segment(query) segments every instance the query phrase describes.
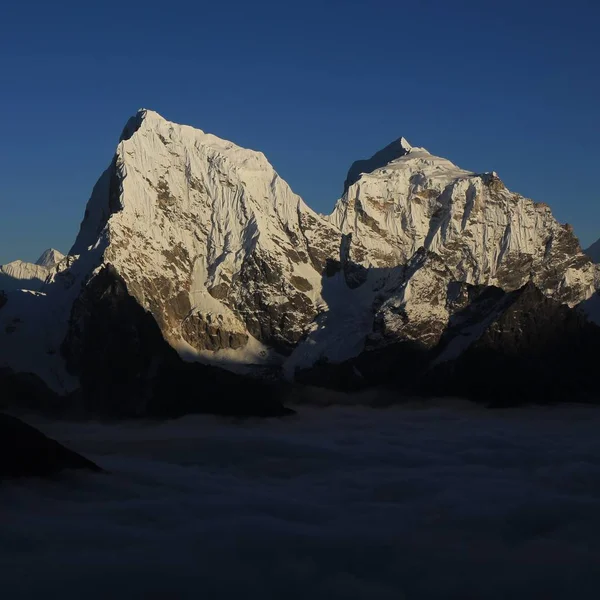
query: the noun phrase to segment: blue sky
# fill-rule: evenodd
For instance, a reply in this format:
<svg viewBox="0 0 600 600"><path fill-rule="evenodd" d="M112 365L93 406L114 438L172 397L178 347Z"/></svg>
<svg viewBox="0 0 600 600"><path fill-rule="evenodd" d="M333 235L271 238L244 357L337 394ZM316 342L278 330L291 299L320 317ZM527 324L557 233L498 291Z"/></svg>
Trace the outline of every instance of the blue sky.
<svg viewBox="0 0 600 600"><path fill-rule="evenodd" d="M560 221L572 223L585 246L600 236L599 146L600 46L597 33L600 11L597 1L546 2L430 1L381 1L201 2L34 2L5 2L0 10L0 264L16 258L33 260L49 245L67 251L76 234L93 184L110 161L123 124L140 106L154 109L170 120L189 124L265 153L282 176L314 209L328 213L341 192L346 170L354 159L366 157L403 134L409 141L475 171L496 170L511 189L549 204Z"/></svg>

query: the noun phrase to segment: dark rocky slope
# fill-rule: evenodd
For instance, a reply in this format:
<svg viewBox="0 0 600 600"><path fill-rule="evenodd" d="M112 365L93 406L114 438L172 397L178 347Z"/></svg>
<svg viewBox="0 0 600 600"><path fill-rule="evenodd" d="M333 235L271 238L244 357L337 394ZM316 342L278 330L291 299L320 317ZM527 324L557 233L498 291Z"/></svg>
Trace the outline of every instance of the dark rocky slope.
<svg viewBox="0 0 600 600"><path fill-rule="evenodd" d="M72 451L15 417L0 413L0 478L10 478L28 476L49 476L57 473L65 469L80 469L95 472L102 472L101 468L91 461Z"/></svg>
<svg viewBox="0 0 600 600"><path fill-rule="evenodd" d="M321 364L300 374L300 380L308 384L352 391L377 386L397 391L399 401L403 395L428 397L437 396L460 396L495 406L509 406L526 403L577 402L598 402L596 366L600 341L600 327L586 318L582 311L574 309L544 296L532 282L513 292L507 292L495 287L469 286L463 290L466 302L455 313L436 347L428 348L413 341L398 342L366 351L354 359L338 365Z"/></svg>
<svg viewBox="0 0 600 600"><path fill-rule="evenodd" d="M144 310L128 292L124 281L109 264L101 270L84 290L73 306L68 334L61 349L70 372L78 376L81 386L73 402L83 413L124 417L153 416L173 417L188 413L205 413L246 416L280 416L291 413L278 400L275 387L267 382L248 378L220 369L196 363L186 363L164 339L152 314Z"/></svg>

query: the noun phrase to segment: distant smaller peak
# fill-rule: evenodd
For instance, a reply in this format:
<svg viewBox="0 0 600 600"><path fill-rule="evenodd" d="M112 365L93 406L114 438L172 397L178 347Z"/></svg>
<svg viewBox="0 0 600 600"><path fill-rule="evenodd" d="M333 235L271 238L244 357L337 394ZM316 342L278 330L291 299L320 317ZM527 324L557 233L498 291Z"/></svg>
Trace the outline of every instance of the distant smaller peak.
<svg viewBox="0 0 600 600"><path fill-rule="evenodd" d="M45 250L35 263L36 265L44 267L53 267L64 259L66 256L59 251L50 247L49 249Z"/></svg>

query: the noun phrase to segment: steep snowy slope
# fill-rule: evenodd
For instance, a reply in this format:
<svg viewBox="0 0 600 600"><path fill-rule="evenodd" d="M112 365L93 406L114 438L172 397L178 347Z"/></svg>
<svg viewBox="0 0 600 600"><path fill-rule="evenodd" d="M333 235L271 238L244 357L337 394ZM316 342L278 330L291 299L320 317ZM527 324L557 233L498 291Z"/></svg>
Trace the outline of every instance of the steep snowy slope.
<svg viewBox="0 0 600 600"><path fill-rule="evenodd" d="M141 110L125 127L112 162L94 188L77 238L67 258L48 250L35 265L10 266L12 285L0 305L0 367L36 373L60 394L82 387L95 404L106 398L148 398L158 379L170 395L169 378L181 369L173 349L186 359L214 362L232 369L251 368L260 373L282 371L290 379L298 372L352 360L409 342L409 348L429 352L442 340L454 361L469 344L464 341L477 340L503 304L487 303L486 289L509 293L529 285L557 305L577 306L594 293L596 270L568 226L557 223L548 207L509 192L495 173L472 174L400 138L369 159L355 162L348 172L343 195L328 218L314 213L279 177L262 153L248 150L197 129L169 122L153 111ZM472 303L479 329L456 326ZM519 327L527 312L521 309L502 321L503 327ZM17 291L28 278L35 282L34 294ZM415 364L404 349L397 367ZM132 411L144 410L134 399Z"/></svg>
<svg viewBox="0 0 600 600"><path fill-rule="evenodd" d="M403 138L369 160L354 163L347 178L347 190L329 220L350 238L346 252L356 267L352 275L353 284L357 286L370 270L384 271L398 265L407 265L402 277L384 285L375 317L374 339L399 338L418 340L429 346L436 344L452 313L449 285L453 282L496 286L508 291L517 289L531 281L547 296L573 306L590 296L594 290L595 268L582 252L570 226L560 224L554 219L548 206L530 200L509 191L495 173L477 174L460 169L445 159L433 156L423 148L413 148ZM391 161L382 165L382 154Z"/></svg>
<svg viewBox="0 0 600 600"><path fill-rule="evenodd" d="M28 280L20 279L18 284L0 294L0 369L7 367L19 373L31 373L37 375L53 390L61 394L69 393L78 387L79 381L66 371L64 359L61 354L61 345L66 335L70 313L73 303L81 291L81 285L92 268L93 262L88 256L85 260L77 260L73 257L65 257L60 263L48 268L26 263L44 272L44 280L38 284L41 291L27 288Z"/></svg>
<svg viewBox="0 0 600 600"><path fill-rule="evenodd" d="M336 206L330 220L345 233L352 233L351 251L355 262L366 266L385 267L406 263L421 247L442 257L455 278L475 284L497 285L507 289L516 289L531 279L548 295L556 297L572 305L591 293L593 286L593 268L582 253L570 228L560 224L554 219L548 205L537 203L509 191L495 173L476 174L460 169L445 159L433 156L421 148L412 148L402 139L405 154L378 168L348 178L353 182Z"/></svg>
<svg viewBox="0 0 600 600"><path fill-rule="evenodd" d="M143 307L152 312L169 342L183 351L240 350L240 360L257 359L252 353L270 347L285 353L301 338L307 327L324 305L321 295L321 281L326 259L339 248L339 232L306 206L273 169L262 153L247 150L196 129L171 123L152 111L143 110L128 123L112 164L97 185L87 207L86 215L71 254L83 254L93 247L102 249L102 262L111 264L126 283L129 291Z"/></svg>
<svg viewBox="0 0 600 600"><path fill-rule="evenodd" d="M66 257L62 253L55 249L52 248L45 250L35 263L37 265L50 268L53 267L62 261Z"/></svg>

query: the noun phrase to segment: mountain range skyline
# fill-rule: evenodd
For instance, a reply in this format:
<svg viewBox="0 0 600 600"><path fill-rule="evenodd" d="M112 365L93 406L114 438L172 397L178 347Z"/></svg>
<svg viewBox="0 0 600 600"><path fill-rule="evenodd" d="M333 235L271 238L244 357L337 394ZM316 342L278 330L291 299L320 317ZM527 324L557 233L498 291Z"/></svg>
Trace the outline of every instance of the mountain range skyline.
<svg viewBox="0 0 600 600"><path fill-rule="evenodd" d="M3 597L28 599L243 598L302 600L595 599L600 592L600 398L596 373L600 343L600 152L599 1L445 0L170 1L5 1L0 16L0 439L0 574Z"/></svg>
<svg viewBox="0 0 600 600"><path fill-rule="evenodd" d="M495 171L475 173L400 138L365 160L354 161L346 174L344 192L329 215L317 214L291 189L262 152L246 148L196 128L170 121L154 111L142 109L127 121L109 167L101 173L87 202L79 231L68 256L49 250L35 264L19 261L0 267L0 327L4 332L0 358L10 374L28 373L60 398L50 402L66 403L81 397L96 410L133 412L186 410L186 386L200 378L231 387L230 405L194 404L208 410L239 410L238 377L254 376L263 386L270 380L354 390L393 380L406 391L480 396L484 387L473 374L501 369L515 357L531 363L526 371L512 365L502 384L519 388L520 398L588 393L587 368L599 333L598 286L600 267L582 252L571 227L557 221L548 205L512 192ZM244 410L279 412L263 388L258 404L248 403ZM175 379L183 388L176 404L165 403ZM120 372L119 378L105 379L105 372Z"/></svg>
<svg viewBox="0 0 600 600"><path fill-rule="evenodd" d="M0 264L19 258L34 261L45 247L67 251L79 225L81 204L88 199L98 173L107 167L116 142L114 135L140 106L150 107L174 122L185 123L246 147L262 150L278 172L315 211L328 214L341 194L344 177L352 161L370 156L400 136L475 172L497 171L508 187L551 206L558 221L572 224L584 247L600 237L600 204L597 189L589 183L600 159L598 142L600 80L595 75L600 59L595 27L600 17L600 5L582 0L544 3L544 7L507 0L499 11L497 5L466 0L453 6L445 2L401 3L382 0L375 8L365 2L307 2L282 6L272 0L250 4L236 0L223 4L174 3L171 10L149 1L141 11L132 3L108 1L90 7L68 0L57 7L35 0L7 6L0 24L0 64L4 82L0 105L2 177L0 181Z"/></svg>
<svg viewBox="0 0 600 600"><path fill-rule="evenodd" d="M26 250L17 256L15 254L14 245L8 246L0 236L0 265L7 264L16 260L22 260L28 262L34 262L44 250L57 249L60 253L67 254L75 238L80 218L80 212L75 211L79 216L75 218L76 226L70 233L66 231L61 235L46 238L52 242L40 248L32 242L28 245ZM410 148L411 140L403 136L399 136L388 143L374 149L370 155L368 153L354 159L354 163L366 163L375 156L396 145L406 143ZM299 194L311 208L320 214L325 215L332 211L336 203L341 198L343 189L328 206L325 202L316 202L317 206L303 196ZM577 227L574 226L574 232L580 241L581 246L584 250L593 245L598 239L593 232L582 238L578 233ZM535 196L529 196L532 200L546 202L556 215L555 206ZM95 179L89 185L90 193ZM563 222L573 226L572 222L568 220ZM351 167L353 163L348 163L346 170ZM292 183L290 182L293 191L297 193ZM138 113L147 109L139 108ZM491 169L482 172L493 172ZM502 180L506 181L506 177L502 176ZM28 232L22 232L23 236ZM154 112L151 108L147 110ZM598 235L600 237L600 226ZM271 160L268 154L267 159ZM82 197L81 202L85 201Z"/></svg>

